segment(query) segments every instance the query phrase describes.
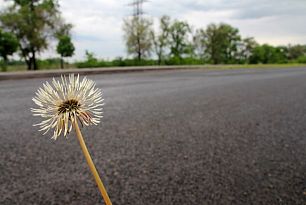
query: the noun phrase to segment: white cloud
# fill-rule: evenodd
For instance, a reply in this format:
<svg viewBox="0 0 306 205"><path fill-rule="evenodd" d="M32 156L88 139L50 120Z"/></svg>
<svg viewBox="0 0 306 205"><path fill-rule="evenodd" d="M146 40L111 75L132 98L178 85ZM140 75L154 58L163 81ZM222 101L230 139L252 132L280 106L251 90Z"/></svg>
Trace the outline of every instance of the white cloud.
<svg viewBox="0 0 306 205"><path fill-rule="evenodd" d="M114 57L125 54L121 30L122 24L122 20L127 14L124 10L125 5L118 3L114 0L94 0L89 2L85 0L76 0L70 1L64 0L60 2L62 13L67 22L74 24L73 32L73 36L76 48L76 54L75 58L79 59L83 57L86 49L96 53L97 57L104 58Z"/></svg>
<svg viewBox="0 0 306 205"><path fill-rule="evenodd" d="M227 23L235 27L239 28L241 35L245 37L250 36L254 37L260 43L268 43L274 45L285 45L290 43L295 44L299 43L304 45L306 42L306 27L303 25L306 19L306 13L301 11L306 9L306 4L301 4L302 1L298 0L288 1L284 0L281 2L273 0L267 3L266 1L261 0L257 0L255 5L254 0L248 0L238 6L237 1L228 2L225 0L220 0L216 1L212 4L204 5L202 1L198 0L199 5L205 6L206 10L202 11L199 9L190 10L179 17L186 20L197 28L206 26L211 23L220 23L222 22ZM226 2L230 4L224 6Z"/></svg>

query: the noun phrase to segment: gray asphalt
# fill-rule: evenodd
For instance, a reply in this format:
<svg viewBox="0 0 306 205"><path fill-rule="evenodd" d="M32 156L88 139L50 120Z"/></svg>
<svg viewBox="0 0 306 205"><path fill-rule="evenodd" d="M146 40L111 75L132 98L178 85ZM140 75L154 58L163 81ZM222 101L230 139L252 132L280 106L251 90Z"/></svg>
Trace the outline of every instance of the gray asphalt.
<svg viewBox="0 0 306 205"><path fill-rule="evenodd" d="M100 173L114 205L158 205L253 204L277 205L282 204L306 204L306 68L292 69L217 71L189 70L103 75L90 76L104 92L106 103L103 124L82 129L89 149ZM51 134L43 136L31 125L41 120L30 115L30 107L34 106L31 100L37 88L48 79L32 79L34 80L0 81L0 205L29 204L83 204L90 205L103 203L86 163L74 133L69 134L68 139L61 137L56 141L50 140Z"/></svg>

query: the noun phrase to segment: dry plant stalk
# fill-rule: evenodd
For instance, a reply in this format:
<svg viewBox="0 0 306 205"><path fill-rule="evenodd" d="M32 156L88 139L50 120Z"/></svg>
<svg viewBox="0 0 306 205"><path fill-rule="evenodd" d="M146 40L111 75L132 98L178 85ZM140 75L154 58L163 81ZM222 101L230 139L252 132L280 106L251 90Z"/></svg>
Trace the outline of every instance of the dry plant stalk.
<svg viewBox="0 0 306 205"><path fill-rule="evenodd" d="M89 153L79 127L78 120L82 126L88 126L92 124L97 125L102 117L103 103L102 93L100 89L95 87L95 82L84 77L81 81L79 75L70 74L68 79L64 76L61 77L61 81L55 80L53 77L52 85L47 82L42 87L37 90L36 95L33 99L34 102L39 108L32 108L33 115L41 117L45 119L40 123L33 125L41 127L39 131L44 131L45 135L50 129L54 129L53 138L55 141L61 133L65 136L74 128L82 150L90 169L92 173L106 205L110 205L112 204L104 186L101 180Z"/></svg>

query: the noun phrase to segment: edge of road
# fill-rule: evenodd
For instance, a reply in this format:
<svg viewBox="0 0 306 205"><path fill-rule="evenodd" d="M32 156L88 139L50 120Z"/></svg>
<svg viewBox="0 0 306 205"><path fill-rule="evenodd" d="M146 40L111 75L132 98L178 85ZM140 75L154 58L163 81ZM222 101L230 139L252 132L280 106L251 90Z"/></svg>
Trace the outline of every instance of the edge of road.
<svg viewBox="0 0 306 205"><path fill-rule="evenodd" d="M204 68L204 66L139 66L135 67L114 67L92 68L73 69L53 70L44 70L32 71L10 72L0 72L0 81L6 80L25 79L38 78L53 77L57 77L63 75L74 73L77 73L81 75L107 74L120 73L136 72L153 71L171 70L186 69L195 69Z"/></svg>
<svg viewBox="0 0 306 205"><path fill-rule="evenodd" d="M126 67L115 67L93 68L72 69L54 70L44 70L32 71L10 72L4 72L0 73L0 81L6 80L27 79L35 78L56 77L60 76L73 73L77 73L83 75L105 74L122 73L134 72L157 71L183 70L192 69L215 70L228 70L235 69L233 70L246 69L274 69L279 68L277 69L285 68L289 69L290 68L306 68L306 65L294 66L281 66L277 67L276 65L258 66L254 66L244 65L246 66L240 65L225 66L219 65L214 65L210 66L206 65L185 65L181 66L148 66Z"/></svg>

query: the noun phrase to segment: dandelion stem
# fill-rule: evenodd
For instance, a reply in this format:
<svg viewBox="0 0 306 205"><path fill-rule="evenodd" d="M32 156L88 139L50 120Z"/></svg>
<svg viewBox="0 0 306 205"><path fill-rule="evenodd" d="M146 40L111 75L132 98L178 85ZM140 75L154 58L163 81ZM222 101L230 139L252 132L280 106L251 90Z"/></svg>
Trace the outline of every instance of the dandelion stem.
<svg viewBox="0 0 306 205"><path fill-rule="evenodd" d="M97 171L90 155L87 148L81 133L80 129L78 125L77 120L74 121L74 126L76 133L78 139L84 155L91 171L93 175L100 192L103 198L106 205L112 205L112 203L102 182Z"/></svg>

